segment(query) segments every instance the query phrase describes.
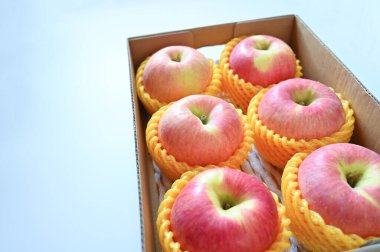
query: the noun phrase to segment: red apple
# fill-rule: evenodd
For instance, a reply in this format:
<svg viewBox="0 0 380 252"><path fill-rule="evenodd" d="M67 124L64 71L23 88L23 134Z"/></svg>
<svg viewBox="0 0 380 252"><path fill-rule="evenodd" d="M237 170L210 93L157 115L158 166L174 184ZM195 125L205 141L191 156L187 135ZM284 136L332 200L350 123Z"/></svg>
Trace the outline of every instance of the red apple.
<svg viewBox="0 0 380 252"><path fill-rule="evenodd" d="M146 92L150 94L150 96L162 102L172 102L189 95L202 93L210 83L212 79L212 66L207 58L201 53L195 49L185 46L170 46L162 49L153 54L145 66L143 73L143 85Z"/></svg>
<svg viewBox="0 0 380 252"><path fill-rule="evenodd" d="M185 162L190 165L199 165L203 166L211 164L217 164L226 160L238 149L243 137L243 127L242 122L238 113L232 105L219 98L206 95L193 95L181 99L173 104L163 115L158 126L158 134L159 140L163 147L167 152L175 157L177 161Z"/></svg>
<svg viewBox="0 0 380 252"><path fill-rule="evenodd" d="M279 39L268 35L255 35L244 39L237 44L232 51L229 59L230 67L238 76L246 81L251 83L254 85L259 85L266 87L269 85L274 84L287 79L295 77L296 69L296 57L293 51L286 43Z"/></svg>
<svg viewBox="0 0 380 252"><path fill-rule="evenodd" d="M357 145L346 143L340 143L338 144L333 144L322 147L311 153L301 164L299 168L298 178L299 186L302 196L308 203L310 209L320 214L326 223L338 227L346 234L356 234L364 238L371 236L380 236L380 155L368 149Z"/></svg>
<svg viewBox="0 0 380 252"><path fill-rule="evenodd" d="M178 196L174 203L170 217L174 240L180 242L182 250L201 252L217 252L266 251L274 241L278 231L278 215L275 201L267 187L255 177L234 169L226 168L218 168L205 171L197 175L187 183Z"/></svg>
<svg viewBox="0 0 380 252"><path fill-rule="evenodd" d="M345 113L341 102L337 96L333 91L323 84L312 80L296 78L284 81L273 87L264 95L259 105L258 110L259 119L270 129L282 136L290 138L308 140L328 136L340 130L345 121Z"/></svg>

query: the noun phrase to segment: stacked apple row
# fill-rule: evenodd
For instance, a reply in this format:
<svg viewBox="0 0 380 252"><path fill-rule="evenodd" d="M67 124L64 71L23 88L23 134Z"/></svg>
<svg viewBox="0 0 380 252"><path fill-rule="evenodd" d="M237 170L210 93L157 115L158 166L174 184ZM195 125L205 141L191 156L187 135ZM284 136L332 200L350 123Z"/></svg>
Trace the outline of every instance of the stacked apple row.
<svg viewBox="0 0 380 252"><path fill-rule="evenodd" d="M264 251L269 250L284 251L290 246L288 226L291 220L291 229L297 238L306 248L317 251L336 251L354 248L380 236L380 155L366 148L348 143L354 128L354 117L348 101L325 85L316 81L298 78L302 76L300 64L291 48L281 40L270 36L258 35L245 38L237 38L227 43L220 60L220 68L196 50L188 47L178 46L164 48L151 56L140 66L137 76L139 98L150 113L154 113L147 126L146 136L149 152L165 176L176 181L166 195L160 207L157 223L161 245L165 251ZM253 143L263 158L284 171L281 188L286 209L278 201L277 197L258 179L239 170ZM219 98L227 93L229 103Z"/></svg>

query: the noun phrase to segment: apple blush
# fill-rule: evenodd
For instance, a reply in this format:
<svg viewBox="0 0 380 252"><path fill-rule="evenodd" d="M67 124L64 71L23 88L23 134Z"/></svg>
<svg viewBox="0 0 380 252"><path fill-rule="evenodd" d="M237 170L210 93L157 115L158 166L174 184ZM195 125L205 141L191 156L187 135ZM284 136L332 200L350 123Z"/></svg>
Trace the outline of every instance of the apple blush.
<svg viewBox="0 0 380 252"><path fill-rule="evenodd" d="M293 51L286 43L279 39L268 35L255 35L244 39L237 44L232 51L229 58L230 68L242 79L247 82L249 82L253 85L259 85L265 87L269 85L274 84L287 79L294 78L296 73L296 57Z"/></svg>
<svg viewBox="0 0 380 252"><path fill-rule="evenodd" d="M299 167L298 176L299 187L303 198L308 202L310 209L320 214L326 224L332 225L339 228L346 234L355 234L365 238L371 236L380 237L380 155L373 151L358 145L346 143L339 143L325 146L318 149L305 158Z"/></svg>
<svg viewBox="0 0 380 252"><path fill-rule="evenodd" d="M189 181L181 191L175 201L170 214L171 228L174 235L174 240L180 243L182 250L198 252L244 252L248 251L255 252L264 251L268 249L274 241L278 232L278 215L276 203L267 187L255 177L234 169L226 168L216 168L202 172Z"/></svg>
<svg viewBox="0 0 380 252"><path fill-rule="evenodd" d="M170 46L162 49L153 54L147 63L143 72L143 85L145 90L151 97L163 102L170 102L175 101L189 95L203 93L212 80L213 69L210 61L200 52L193 48L185 46Z"/></svg>
<svg viewBox="0 0 380 252"><path fill-rule="evenodd" d="M340 130L345 121L345 113L341 102L337 95L332 90L322 83L307 79L295 78L281 82L270 89L263 97L258 108L258 115L260 120L270 129L279 135L298 140L302 139L307 140L316 139L328 136Z"/></svg>
<svg viewBox="0 0 380 252"><path fill-rule="evenodd" d="M226 160L233 155L240 145L243 139L243 125L239 114L232 105L219 98L206 95L192 95L181 99L173 104L163 115L158 125L158 138L163 147L167 152L175 157L176 161L184 162L190 165L197 165L204 166L212 164L217 164Z"/></svg>

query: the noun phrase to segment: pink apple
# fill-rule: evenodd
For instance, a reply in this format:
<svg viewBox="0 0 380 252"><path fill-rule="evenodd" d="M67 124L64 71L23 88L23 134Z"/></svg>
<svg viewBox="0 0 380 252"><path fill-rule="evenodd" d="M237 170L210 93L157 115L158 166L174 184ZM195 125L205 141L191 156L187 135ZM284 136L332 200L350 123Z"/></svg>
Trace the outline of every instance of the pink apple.
<svg viewBox="0 0 380 252"><path fill-rule="evenodd" d="M206 252L219 251L217 252L266 251L274 241L278 231L278 215L275 201L267 187L255 177L234 169L226 168L217 168L202 172L189 181L180 193L174 203L170 217L172 230L174 234L174 240L181 243L181 249L189 251Z"/></svg>
<svg viewBox="0 0 380 252"><path fill-rule="evenodd" d="M298 178L299 186L302 196L309 204L309 208L320 214L326 223L338 227L346 234L356 234L364 238L370 236L380 236L380 155L368 149L357 145L346 143L340 143L338 144L333 144L322 147L311 153L301 164L299 168Z"/></svg>
<svg viewBox="0 0 380 252"><path fill-rule="evenodd" d="M143 73L143 85L146 92L150 94L150 96L162 102L172 102L189 95L203 93L212 80L212 66L207 58L197 50L190 47L182 46L170 46L162 49L152 55L145 67Z"/></svg>
<svg viewBox="0 0 380 252"><path fill-rule="evenodd" d="M286 43L279 39L268 35L255 35L244 39L237 44L232 51L229 59L230 67L238 76L246 81L251 83L254 85L260 85L264 87L291 78L295 78L296 68L296 57L293 51Z"/></svg>
<svg viewBox="0 0 380 252"><path fill-rule="evenodd" d="M308 140L328 136L340 130L345 121L345 113L341 102L335 93L323 84L312 80L296 78L284 81L273 87L264 95L259 105L258 110L259 119L270 129L281 136L285 136L289 138Z"/></svg>
<svg viewBox="0 0 380 252"><path fill-rule="evenodd" d="M238 149L243 137L243 127L242 122L238 113L232 105L219 98L206 95L193 95L181 99L173 104L163 115L158 126L158 133L159 141L167 152L175 157L177 161L185 162L190 165L199 165L203 166L211 164L217 164L226 160Z"/></svg>

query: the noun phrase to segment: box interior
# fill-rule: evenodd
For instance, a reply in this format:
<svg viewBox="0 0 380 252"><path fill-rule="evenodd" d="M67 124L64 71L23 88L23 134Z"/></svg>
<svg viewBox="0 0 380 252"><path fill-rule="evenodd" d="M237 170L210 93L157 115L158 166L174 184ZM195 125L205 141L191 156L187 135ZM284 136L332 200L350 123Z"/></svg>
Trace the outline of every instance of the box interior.
<svg viewBox="0 0 380 252"><path fill-rule="evenodd" d="M138 157L137 164L139 171L139 179L143 234L142 233L144 251L160 251L155 222L159 203L152 165L145 143L145 129L149 116L138 100L134 81L137 68L144 59L163 47L174 45L184 45L198 48L206 46L223 45L235 37L245 35L266 34L278 37L290 45L295 52L303 67L304 78L316 80L326 84L342 94L344 98L349 100L355 114L355 129L351 142L364 146L380 153L380 132L377 128L380 124L380 105L376 99L343 64L316 36L298 16L289 15L285 16L218 25L133 38L128 39L131 81L131 86L133 97L136 133L136 145Z"/></svg>

